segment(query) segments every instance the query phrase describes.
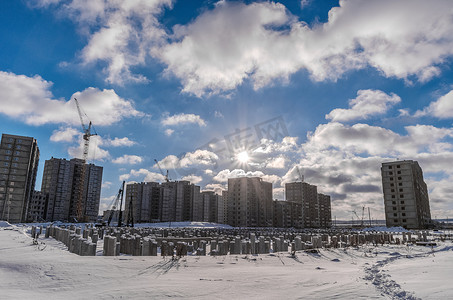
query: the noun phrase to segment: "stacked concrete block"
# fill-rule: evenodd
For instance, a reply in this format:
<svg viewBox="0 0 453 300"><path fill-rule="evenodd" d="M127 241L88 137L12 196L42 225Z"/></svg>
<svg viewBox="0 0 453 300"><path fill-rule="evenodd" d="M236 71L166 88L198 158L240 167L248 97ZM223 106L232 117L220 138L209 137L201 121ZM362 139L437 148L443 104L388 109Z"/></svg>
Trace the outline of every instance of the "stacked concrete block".
<svg viewBox="0 0 453 300"><path fill-rule="evenodd" d="M106 256L115 256L118 254L119 250L119 243L117 246L117 239L115 238L117 237L105 235L107 236L104 236L104 242L103 255Z"/></svg>

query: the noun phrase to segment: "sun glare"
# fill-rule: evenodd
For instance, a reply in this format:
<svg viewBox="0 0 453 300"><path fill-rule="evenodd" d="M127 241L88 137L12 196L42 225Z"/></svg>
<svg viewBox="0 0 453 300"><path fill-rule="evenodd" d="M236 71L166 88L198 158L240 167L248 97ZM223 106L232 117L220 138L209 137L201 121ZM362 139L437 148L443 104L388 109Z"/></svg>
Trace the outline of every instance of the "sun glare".
<svg viewBox="0 0 453 300"><path fill-rule="evenodd" d="M247 163L249 159L249 156L247 152L245 151L244 151L237 154L237 158L239 162L243 163Z"/></svg>

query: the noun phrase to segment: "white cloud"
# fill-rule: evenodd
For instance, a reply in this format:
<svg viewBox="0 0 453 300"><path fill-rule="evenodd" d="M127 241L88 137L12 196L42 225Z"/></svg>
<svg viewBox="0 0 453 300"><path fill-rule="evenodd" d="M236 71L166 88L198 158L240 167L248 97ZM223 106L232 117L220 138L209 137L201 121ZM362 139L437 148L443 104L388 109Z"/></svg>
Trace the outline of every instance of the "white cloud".
<svg viewBox="0 0 453 300"><path fill-rule="evenodd" d="M104 181L102 184L102 188L106 188L107 189L111 187L112 183L113 182L108 181Z"/></svg>
<svg viewBox="0 0 453 300"><path fill-rule="evenodd" d="M443 119L453 118L453 89L450 92L440 97L437 101L431 102L429 106L420 111L417 111L415 114L416 117L427 115L433 116L438 118Z"/></svg>
<svg viewBox="0 0 453 300"><path fill-rule="evenodd" d="M363 119L367 119L368 117L386 113L391 106L400 102L401 102L401 98L393 93L389 95L379 90L373 90L370 89L366 90L358 90L356 99L351 99L349 102L350 109L342 109L338 108L331 111L326 117L326 119L339 122Z"/></svg>
<svg viewBox="0 0 453 300"><path fill-rule="evenodd" d="M108 151L99 147L103 145L103 140L101 136L97 135L95 136L91 136L88 151L88 155L87 160L101 160L111 157ZM78 146L70 147L68 148L68 152L72 157L81 158L83 157L84 141L81 134L79 138Z"/></svg>
<svg viewBox="0 0 453 300"><path fill-rule="evenodd" d="M228 169L226 169L221 171L215 176L214 176L213 180L219 182L227 182L229 178L244 177L260 177L264 176L264 173L260 171L251 171L245 172L244 170L240 169L235 169L231 171Z"/></svg>
<svg viewBox="0 0 453 300"><path fill-rule="evenodd" d="M138 164L142 162L143 160L143 158L139 156L135 155L124 155L122 156L112 160L113 163L118 164Z"/></svg>
<svg viewBox="0 0 453 300"><path fill-rule="evenodd" d="M447 0L430 1L416 0L397 1L389 0L376 1L356 0L340 0L340 6L331 9L327 23L311 27L300 21L281 4L269 2L256 2L248 4L222 1L212 10L206 11L188 25L174 27L174 41L160 48L154 49L152 53L168 65L166 72L174 75L183 82L183 91L200 96L231 91L249 78L256 89L271 84L275 79L288 80L289 76L302 69L308 70L314 80L336 80L349 70L356 70L370 66L376 68L383 76L400 78L409 81L415 76L420 82L425 82L440 74L439 64L453 53L453 38L450 34L453 30L451 3Z"/></svg>
<svg viewBox="0 0 453 300"><path fill-rule="evenodd" d="M187 181L191 182L193 184L197 184L199 183L204 179L200 176L196 176L198 175L190 174L192 175L187 175L182 177L181 180L184 181L184 180Z"/></svg>
<svg viewBox="0 0 453 300"><path fill-rule="evenodd" d="M127 81L142 82L147 80L145 76L131 72L131 68L135 66L144 65L149 48L162 43L166 35L158 20L159 15L168 7L172 6L173 0L156 0L150 1L144 0L130 1L100 0L72 0L68 1L44 0L39 1L35 0L39 6L57 10L58 16L64 16L78 24L80 33L87 37L88 43L79 54L83 64L95 64L100 63L108 65L103 69L106 75L106 81L110 83L121 84Z"/></svg>
<svg viewBox="0 0 453 300"><path fill-rule="evenodd" d="M189 152L185 154L180 158L173 155L170 155L159 161L160 168L173 169L186 168L194 166L210 166L215 165L219 157L214 153L207 150L202 150L198 149L193 152Z"/></svg>
<svg viewBox="0 0 453 300"><path fill-rule="evenodd" d="M58 123L76 126L81 126L80 121L74 101L56 100L53 96L50 90L52 83L44 80L39 76L29 77L0 71L0 99L2 103L0 107L0 112L16 119L24 120L27 124L34 125L41 125L51 123ZM74 93L70 99L77 98L81 106L95 126L106 126L111 125L127 117L139 117L144 115L133 108L133 103L118 96L114 90L101 90L91 87L79 92Z"/></svg>
<svg viewBox="0 0 453 300"><path fill-rule="evenodd" d="M132 169L128 174L123 174L119 176L120 181L127 181L131 178L139 178L140 181L149 182L164 182L166 178L162 175L142 168L143 169L136 170Z"/></svg>
<svg viewBox="0 0 453 300"><path fill-rule="evenodd" d="M120 138L116 137L112 140L108 140L107 139L106 144L114 147L119 147L124 146L128 147L132 146L136 144L137 143L133 141L126 137Z"/></svg>
<svg viewBox="0 0 453 300"><path fill-rule="evenodd" d="M273 158L269 160L266 164L266 168L280 169L284 169L286 164L286 160L284 156L280 156Z"/></svg>
<svg viewBox="0 0 453 300"><path fill-rule="evenodd" d="M162 119L161 124L165 126L172 126L188 124L197 124L201 127L206 126L206 122L198 115L181 113L176 115L171 116L167 115Z"/></svg>
<svg viewBox="0 0 453 300"><path fill-rule="evenodd" d="M50 138L51 141L56 142L72 142L74 141L74 137L80 134L81 133L77 130L71 127L61 127L57 130L54 130Z"/></svg>
<svg viewBox="0 0 453 300"><path fill-rule="evenodd" d="M222 191L226 191L227 189L227 187L225 185L216 183L211 183L206 185L204 190L209 191L214 191L216 194L221 195L222 195Z"/></svg>
<svg viewBox="0 0 453 300"><path fill-rule="evenodd" d="M167 129L166 128L165 133L167 136L171 136L174 132L174 130L172 129Z"/></svg>

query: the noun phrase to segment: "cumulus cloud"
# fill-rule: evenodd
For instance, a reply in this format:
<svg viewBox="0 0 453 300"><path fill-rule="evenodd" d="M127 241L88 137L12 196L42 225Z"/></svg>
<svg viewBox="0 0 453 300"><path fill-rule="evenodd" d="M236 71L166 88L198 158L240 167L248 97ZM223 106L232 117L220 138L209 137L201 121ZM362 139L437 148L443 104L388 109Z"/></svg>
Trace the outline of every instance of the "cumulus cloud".
<svg viewBox="0 0 453 300"><path fill-rule="evenodd" d="M127 181L131 179L131 178L135 178L143 182L164 182L166 178L162 175L158 173L152 172L146 169L143 169L143 168L138 170L132 169L129 173L120 175L119 179L121 180L119 181Z"/></svg>
<svg viewBox="0 0 453 300"><path fill-rule="evenodd" d="M181 113L176 115L171 116L167 115L162 119L161 124L165 126L173 126L189 124L197 124L201 127L206 126L206 122L198 115Z"/></svg>
<svg viewBox="0 0 453 300"><path fill-rule="evenodd" d="M61 127L57 130L54 130L50 138L51 141L56 142L72 142L74 141L74 137L80 134L80 131L77 130L71 127Z"/></svg>
<svg viewBox="0 0 453 300"><path fill-rule="evenodd" d="M90 160L103 160L110 157L110 153L106 150L101 148L103 144L103 140L101 136L95 135L97 136L91 136L88 150L88 154L87 159ZM84 146L84 141L82 135L80 135L79 140L77 146L69 147L67 152L73 157L82 158L83 154Z"/></svg>
<svg viewBox="0 0 453 300"><path fill-rule="evenodd" d="M203 178L201 176L193 175L195 174L192 174L184 176L180 179L183 180L188 181L193 184L197 184L201 182L202 180L203 182Z"/></svg>
<svg viewBox="0 0 453 300"><path fill-rule="evenodd" d="M58 15L67 17L78 25L80 33L87 37L88 43L79 54L83 64L93 64L100 63L105 64L106 81L110 83L121 84L128 81L137 82L142 82L147 80L144 75L132 73L131 68L135 66L144 65L148 50L152 47L161 43L166 34L164 29L157 19L166 7L171 8L173 0L132 1L98 0L72 0L68 1L46 0L32 0L35 5L56 10Z"/></svg>
<svg viewBox="0 0 453 300"><path fill-rule="evenodd" d="M428 115L443 119L453 118L453 90L448 93L442 96L436 101L433 102L427 107L422 110L416 112L415 115L416 117Z"/></svg>
<svg viewBox="0 0 453 300"><path fill-rule="evenodd" d="M137 143L133 141L126 137L120 138L116 137L112 140L107 140L106 143L107 144L110 146L116 147L120 147L124 146L128 147L132 146L136 144Z"/></svg>
<svg viewBox="0 0 453 300"><path fill-rule="evenodd" d="M226 170L219 171L217 175L213 177L213 180L219 182L227 182L229 178L244 177L260 177L264 176L264 173L260 171L249 171L247 172L241 169L235 169L231 171L228 169L224 169Z"/></svg>
<svg viewBox="0 0 453 300"><path fill-rule="evenodd" d="M414 77L423 83L440 74L439 64L453 53L453 39L450 33L453 29L453 25L450 21L453 14L449 8L451 4L448 0L440 0L429 3L423 0L409 1L385 1L347 0L340 2L340 7L333 7L329 13L328 22L311 27L300 21L281 4L270 2L255 2L248 4L233 2L221 2L212 10L206 11L189 24L174 27L174 40L161 48L153 49L153 54L167 65L166 72L173 74L183 82L183 91L200 96L233 90L249 78L256 89L281 79L286 82L290 75L302 69L308 70L314 80L336 80L349 70L355 70L371 66L380 71L383 76L400 78L409 81Z"/></svg>
<svg viewBox="0 0 453 300"><path fill-rule="evenodd" d="M210 166L215 165L219 157L214 153L207 150L202 150L198 149L193 152L189 152L185 154L180 158L174 155L170 155L159 161L159 164L162 168L171 169L185 168L193 166Z"/></svg>
<svg viewBox="0 0 453 300"><path fill-rule="evenodd" d="M328 114L326 115L326 119L339 122L362 119L366 119L371 116L386 113L391 106L400 102L401 98L393 93L389 95L379 90L373 90L369 89L367 90L358 90L356 98L349 101L350 109L342 109L338 108L333 110Z"/></svg>
<svg viewBox="0 0 453 300"><path fill-rule="evenodd" d="M168 136L171 136L174 132L174 130L173 129L169 129L169 128L165 130L165 134Z"/></svg>
<svg viewBox="0 0 453 300"><path fill-rule="evenodd" d="M139 156L135 155L127 155L127 154L112 160L113 163L118 164L138 164L142 162L143 160L143 158Z"/></svg>
<svg viewBox="0 0 453 300"><path fill-rule="evenodd" d="M81 126L79 117L73 100L68 101L54 98L50 90L52 86L51 82L46 81L37 75L33 77L0 71L0 99L2 99L2 104L0 107L0 112L13 118L23 120L28 124L33 125L40 125L52 123L60 123L75 126ZM101 90L91 87L79 92L74 93L70 99L77 98L85 113L96 126L107 126L115 123L126 117L137 117L142 116L144 114L134 109L132 102L121 98L112 90L105 89Z"/></svg>

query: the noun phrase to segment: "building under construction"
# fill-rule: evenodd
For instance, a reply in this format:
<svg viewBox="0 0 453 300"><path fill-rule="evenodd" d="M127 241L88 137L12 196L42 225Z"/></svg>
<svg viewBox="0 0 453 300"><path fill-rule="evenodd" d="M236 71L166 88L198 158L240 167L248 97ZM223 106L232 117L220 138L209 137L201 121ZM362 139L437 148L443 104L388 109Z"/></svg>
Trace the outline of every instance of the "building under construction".
<svg viewBox="0 0 453 300"><path fill-rule="evenodd" d="M92 164L85 164L83 160L74 158L70 160L54 158L45 161L41 192L47 195L44 211L43 219L49 221L73 221L93 222L97 220L100 198L103 168Z"/></svg>

